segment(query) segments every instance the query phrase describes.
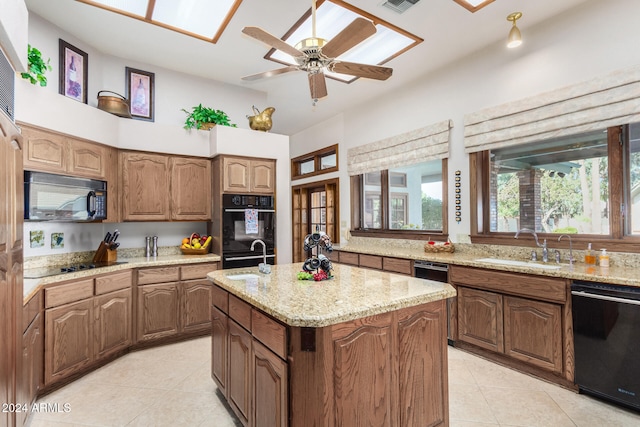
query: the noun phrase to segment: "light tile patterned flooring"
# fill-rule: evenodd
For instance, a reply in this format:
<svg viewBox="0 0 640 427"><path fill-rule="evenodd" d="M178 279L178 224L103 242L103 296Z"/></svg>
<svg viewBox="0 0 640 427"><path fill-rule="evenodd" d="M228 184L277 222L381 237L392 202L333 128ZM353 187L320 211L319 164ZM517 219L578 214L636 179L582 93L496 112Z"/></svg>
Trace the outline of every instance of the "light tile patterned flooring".
<svg viewBox="0 0 640 427"><path fill-rule="evenodd" d="M43 412L33 415L30 427L131 426L190 426L233 427L240 426L216 393L216 388L210 376L210 338L206 337L131 353L40 399L37 403L57 404L62 409L65 403L69 404L69 412ZM449 346L450 426L455 427L525 426L585 426L640 426L640 414L615 407L500 366L456 349Z"/></svg>

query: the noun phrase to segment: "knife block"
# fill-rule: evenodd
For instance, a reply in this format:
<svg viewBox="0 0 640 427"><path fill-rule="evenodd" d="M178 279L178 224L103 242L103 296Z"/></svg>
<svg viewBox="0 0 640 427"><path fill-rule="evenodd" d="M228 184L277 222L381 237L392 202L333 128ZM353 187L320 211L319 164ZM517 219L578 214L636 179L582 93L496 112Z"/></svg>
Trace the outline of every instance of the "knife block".
<svg viewBox="0 0 640 427"><path fill-rule="evenodd" d="M103 240L95 253L93 258L93 262L115 262L117 259L117 249L109 249L106 243Z"/></svg>

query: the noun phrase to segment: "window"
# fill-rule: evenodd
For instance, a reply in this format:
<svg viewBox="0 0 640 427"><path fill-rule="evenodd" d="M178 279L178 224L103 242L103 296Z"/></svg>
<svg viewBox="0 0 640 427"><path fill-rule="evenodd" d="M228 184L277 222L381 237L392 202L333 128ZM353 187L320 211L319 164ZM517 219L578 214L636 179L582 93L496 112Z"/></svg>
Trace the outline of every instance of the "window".
<svg viewBox="0 0 640 427"><path fill-rule="evenodd" d="M598 242L596 247L628 252L640 252L640 127L640 123L629 124L531 143L473 153L470 157L472 188L478 188L471 201L471 217L478 219L472 223L472 242L479 243L522 245L513 240L513 235L519 228L530 228L550 240L561 234L572 234L575 248L584 249L588 242Z"/></svg>
<svg viewBox="0 0 640 427"><path fill-rule="evenodd" d="M353 200L352 210L354 229L351 234L358 235L358 231L368 234L379 232L385 234L402 233L406 237L412 233L417 235L440 233L445 233L446 206L443 202L443 196L446 192L446 183L442 180L446 173L446 160L434 160L414 165L367 173L352 178L352 193L361 195L361 205Z"/></svg>
<svg viewBox="0 0 640 427"><path fill-rule="evenodd" d="M292 180L338 171L338 145L336 144L295 158L291 160Z"/></svg>

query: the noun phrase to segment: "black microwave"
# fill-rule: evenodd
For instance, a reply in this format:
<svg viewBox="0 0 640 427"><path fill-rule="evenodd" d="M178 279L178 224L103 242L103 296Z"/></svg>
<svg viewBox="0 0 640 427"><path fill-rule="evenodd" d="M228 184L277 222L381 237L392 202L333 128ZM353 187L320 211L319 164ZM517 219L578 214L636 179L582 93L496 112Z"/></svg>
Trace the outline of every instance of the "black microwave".
<svg viewBox="0 0 640 427"><path fill-rule="evenodd" d="M98 180L67 176L31 171L24 171L24 219L32 221L90 221L103 220L107 218L107 182Z"/></svg>

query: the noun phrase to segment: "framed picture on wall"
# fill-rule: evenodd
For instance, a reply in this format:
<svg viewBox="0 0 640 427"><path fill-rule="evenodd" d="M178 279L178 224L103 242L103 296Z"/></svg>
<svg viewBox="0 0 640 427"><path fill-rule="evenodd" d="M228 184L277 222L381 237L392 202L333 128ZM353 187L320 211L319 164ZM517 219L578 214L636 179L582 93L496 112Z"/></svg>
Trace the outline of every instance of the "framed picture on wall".
<svg viewBox="0 0 640 427"><path fill-rule="evenodd" d="M80 102L87 103L88 59L88 54L59 38L59 93Z"/></svg>
<svg viewBox="0 0 640 427"><path fill-rule="evenodd" d="M154 73L144 71L127 67L125 67L126 79L126 96L130 103L131 114L132 118L141 120L154 121Z"/></svg>

